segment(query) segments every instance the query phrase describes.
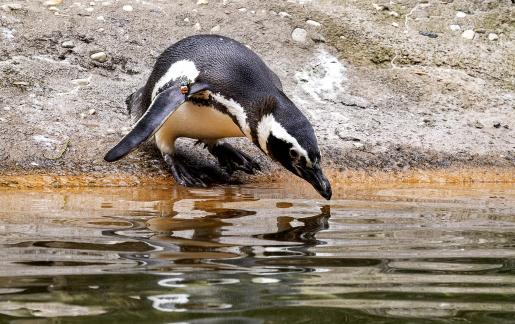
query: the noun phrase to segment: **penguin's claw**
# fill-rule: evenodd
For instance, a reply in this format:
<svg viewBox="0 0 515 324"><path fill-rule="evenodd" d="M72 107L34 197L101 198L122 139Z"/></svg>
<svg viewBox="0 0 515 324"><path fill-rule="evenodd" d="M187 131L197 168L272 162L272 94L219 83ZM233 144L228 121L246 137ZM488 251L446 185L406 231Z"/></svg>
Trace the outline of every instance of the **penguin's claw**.
<svg viewBox="0 0 515 324"><path fill-rule="evenodd" d="M212 155L216 157L218 161L221 166L230 176L234 171L239 170L249 174L255 174L255 171L261 171L259 164L254 161L251 157L235 148L228 143L221 143L210 147L209 150Z"/></svg>
<svg viewBox="0 0 515 324"><path fill-rule="evenodd" d="M189 170L181 163L168 154L167 153L164 157L165 162L169 165L172 175L178 184L189 187L207 187L206 183L202 180L200 175L196 175L192 170Z"/></svg>

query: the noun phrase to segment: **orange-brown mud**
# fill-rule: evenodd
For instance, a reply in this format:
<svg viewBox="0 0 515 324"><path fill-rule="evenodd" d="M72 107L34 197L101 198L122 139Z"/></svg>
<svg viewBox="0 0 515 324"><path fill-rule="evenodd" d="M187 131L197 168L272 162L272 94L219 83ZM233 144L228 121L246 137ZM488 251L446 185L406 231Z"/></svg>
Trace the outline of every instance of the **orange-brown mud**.
<svg viewBox="0 0 515 324"><path fill-rule="evenodd" d="M471 168L467 169L427 170L413 170L393 172L377 171L364 171L350 170L346 171L328 170L326 172L332 183L336 188L344 186L355 186L386 184L462 184L485 183L496 183L513 184L515 180L515 169L511 168ZM163 175L151 176L127 174L106 175L100 174L64 175L35 173L24 175L0 175L0 188L41 188L50 187L54 188L65 187L117 187L150 186L171 186L175 184L171 176ZM292 188L299 188L309 187L304 181L286 172L277 171L271 174L263 174L252 178L246 184L251 185L272 183Z"/></svg>

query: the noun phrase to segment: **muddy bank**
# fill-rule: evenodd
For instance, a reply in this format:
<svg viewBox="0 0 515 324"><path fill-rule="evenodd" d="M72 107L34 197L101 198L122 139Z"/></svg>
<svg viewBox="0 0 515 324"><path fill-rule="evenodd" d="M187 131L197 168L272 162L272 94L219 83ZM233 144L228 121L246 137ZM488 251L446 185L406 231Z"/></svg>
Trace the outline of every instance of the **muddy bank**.
<svg viewBox="0 0 515 324"><path fill-rule="evenodd" d="M92 174L92 178L113 177L123 174L139 179L144 175L150 177L167 177L166 168L150 144L117 164L107 164L102 159L105 152L121 138L130 125L124 102L126 96L143 84L157 55L173 42L191 34L212 32L235 38L254 49L282 79L286 91L314 124L327 167L338 172L420 172L416 170L483 170L495 178L495 170L501 170L509 176L515 165L515 109L515 75L514 26L509 22L514 9L510 1L395 1L379 1L374 5L368 1L211 1L203 5L193 1L164 2L118 1L65 1L52 7L38 1L13 1L1 7L0 15L0 175L37 174L69 175ZM246 140L236 140L237 144L255 156L267 170L277 168ZM216 164L198 146L190 153L191 142L185 141L181 148L203 163Z"/></svg>

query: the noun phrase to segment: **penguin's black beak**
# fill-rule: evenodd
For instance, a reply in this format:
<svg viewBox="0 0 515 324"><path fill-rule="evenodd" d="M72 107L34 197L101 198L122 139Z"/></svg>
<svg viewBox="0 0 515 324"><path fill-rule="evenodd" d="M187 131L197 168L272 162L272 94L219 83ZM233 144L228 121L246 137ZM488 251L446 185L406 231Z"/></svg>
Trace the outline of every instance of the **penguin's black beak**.
<svg viewBox="0 0 515 324"><path fill-rule="evenodd" d="M323 173L322 169L318 166L308 169L303 172L302 177L307 181L316 189L318 193L326 199L330 201L332 194L332 189L330 183Z"/></svg>

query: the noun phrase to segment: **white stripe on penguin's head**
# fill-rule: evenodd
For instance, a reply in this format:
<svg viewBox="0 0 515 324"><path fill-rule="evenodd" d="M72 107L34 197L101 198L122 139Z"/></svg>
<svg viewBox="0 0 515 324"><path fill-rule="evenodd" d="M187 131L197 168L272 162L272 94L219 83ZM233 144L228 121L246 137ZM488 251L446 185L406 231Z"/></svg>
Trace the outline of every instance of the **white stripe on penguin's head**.
<svg viewBox="0 0 515 324"><path fill-rule="evenodd" d="M312 166L312 162L310 159L306 150L298 143L297 139L287 132L287 130L279 123L275 119L273 115L269 114L263 116L258 124L257 129L258 142L260 147L265 153L270 154L268 150L267 144L270 134L274 135L275 137L284 141L291 144L293 149L301 156L304 156L306 160L308 166Z"/></svg>
<svg viewBox="0 0 515 324"><path fill-rule="evenodd" d="M168 82L177 80L177 79L182 77L186 78L191 84L195 81L198 76L200 72L196 67L193 61L187 60L181 60L176 62L171 65L163 76L156 82L152 91L152 100L154 99L158 92L160 88L166 85Z"/></svg>

